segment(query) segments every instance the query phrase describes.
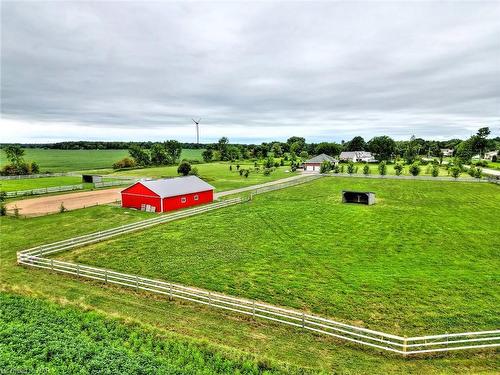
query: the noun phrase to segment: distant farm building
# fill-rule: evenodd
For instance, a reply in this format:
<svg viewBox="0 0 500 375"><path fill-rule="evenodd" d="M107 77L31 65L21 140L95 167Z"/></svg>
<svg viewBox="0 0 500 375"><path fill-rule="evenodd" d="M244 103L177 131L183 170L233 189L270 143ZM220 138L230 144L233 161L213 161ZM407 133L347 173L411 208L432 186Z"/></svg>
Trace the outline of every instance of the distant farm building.
<svg viewBox="0 0 500 375"><path fill-rule="evenodd" d="M339 161L328 155L324 154L319 154L321 155L316 156L311 159L308 160L303 163L305 171L318 172L320 171L320 167L323 162L327 161L335 165Z"/></svg>
<svg viewBox="0 0 500 375"><path fill-rule="evenodd" d="M452 149L442 149L440 150L443 156L446 157L452 157L454 152L454 150Z"/></svg>
<svg viewBox="0 0 500 375"><path fill-rule="evenodd" d="M371 153L372 152L362 151L345 151L340 154L339 158L341 161L360 162L377 162L377 161Z"/></svg>
<svg viewBox="0 0 500 375"><path fill-rule="evenodd" d="M492 151L485 153L484 159L491 161L497 161L499 157L499 150L494 150L496 151Z"/></svg>
<svg viewBox="0 0 500 375"><path fill-rule="evenodd" d="M213 193L214 187L194 175L193 176L181 177L165 179L139 181L121 192L122 200L122 207L157 212L164 212L201 204L208 203L213 201Z"/></svg>

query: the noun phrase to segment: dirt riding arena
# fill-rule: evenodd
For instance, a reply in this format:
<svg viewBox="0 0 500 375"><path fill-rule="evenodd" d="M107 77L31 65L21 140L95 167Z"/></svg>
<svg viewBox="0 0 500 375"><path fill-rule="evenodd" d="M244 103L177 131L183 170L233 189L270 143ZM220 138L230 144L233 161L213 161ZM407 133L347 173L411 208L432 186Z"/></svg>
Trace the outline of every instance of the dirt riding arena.
<svg viewBox="0 0 500 375"><path fill-rule="evenodd" d="M123 188L116 188L114 189L110 189L75 193L33 198L15 201L7 204L7 210L12 213L12 211L17 206L20 215L25 216L37 216L60 211L61 203L68 210L72 210L100 204L106 204L116 202L122 199L120 193Z"/></svg>

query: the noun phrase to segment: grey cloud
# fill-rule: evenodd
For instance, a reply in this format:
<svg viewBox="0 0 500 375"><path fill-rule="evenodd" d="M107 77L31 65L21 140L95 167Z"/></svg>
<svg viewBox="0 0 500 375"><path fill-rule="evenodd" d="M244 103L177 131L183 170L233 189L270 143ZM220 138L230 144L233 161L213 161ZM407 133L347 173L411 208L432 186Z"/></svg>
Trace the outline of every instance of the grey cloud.
<svg viewBox="0 0 500 375"><path fill-rule="evenodd" d="M108 2L2 2L1 92L3 117L27 121L73 123L89 127L158 128L188 123L191 116L202 116L205 122L223 131L238 124L242 139L255 140L252 126L283 127L288 132L309 130L311 139L342 139L358 134L368 137L383 133L402 139L415 132L418 136L447 138L469 136L471 127L488 124L497 133L500 129L500 5L494 2L390 3L356 2L281 3Z"/></svg>

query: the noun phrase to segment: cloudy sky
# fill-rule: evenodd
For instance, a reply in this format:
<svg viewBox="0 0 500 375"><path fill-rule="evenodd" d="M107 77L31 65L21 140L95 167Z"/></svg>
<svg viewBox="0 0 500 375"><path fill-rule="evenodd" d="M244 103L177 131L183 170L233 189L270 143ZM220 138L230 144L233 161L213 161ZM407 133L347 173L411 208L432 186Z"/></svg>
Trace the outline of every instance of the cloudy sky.
<svg viewBox="0 0 500 375"><path fill-rule="evenodd" d="M292 135L305 136L308 141L338 141L360 135L368 139L375 135L387 134L397 139L407 139L413 134L425 138L445 139L470 136L479 126L490 126L496 136L500 133L500 2L269 2L26 2L1 0L1 142L45 142L65 140L162 140L168 138L194 142L196 133L190 117L201 118L201 142L209 142L225 135L233 141L254 142L287 138Z"/></svg>

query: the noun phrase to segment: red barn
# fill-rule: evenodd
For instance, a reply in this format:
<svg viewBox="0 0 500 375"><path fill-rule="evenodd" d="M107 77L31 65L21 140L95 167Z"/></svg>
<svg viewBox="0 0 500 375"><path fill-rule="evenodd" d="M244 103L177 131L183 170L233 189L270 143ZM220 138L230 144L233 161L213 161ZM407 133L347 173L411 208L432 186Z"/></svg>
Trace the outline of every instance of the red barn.
<svg viewBox="0 0 500 375"><path fill-rule="evenodd" d="M150 209L154 206L154 211L159 212L164 212L200 204L212 202L214 187L199 178L195 176L187 176L167 179L149 180L140 181L122 191L122 207L133 208L144 210Z"/></svg>

